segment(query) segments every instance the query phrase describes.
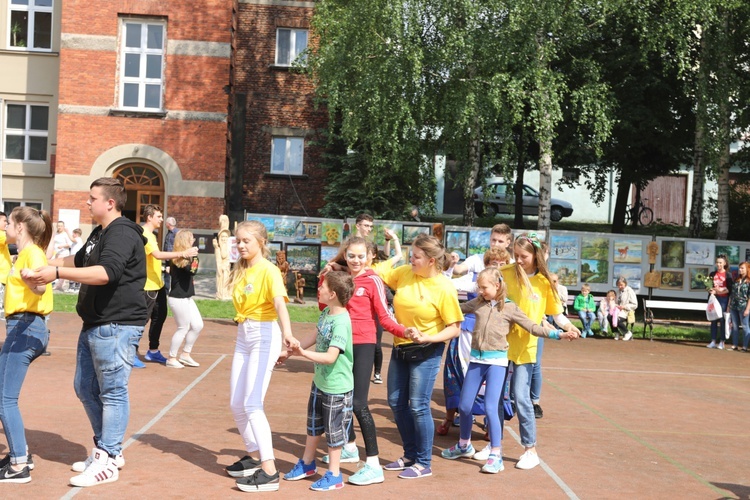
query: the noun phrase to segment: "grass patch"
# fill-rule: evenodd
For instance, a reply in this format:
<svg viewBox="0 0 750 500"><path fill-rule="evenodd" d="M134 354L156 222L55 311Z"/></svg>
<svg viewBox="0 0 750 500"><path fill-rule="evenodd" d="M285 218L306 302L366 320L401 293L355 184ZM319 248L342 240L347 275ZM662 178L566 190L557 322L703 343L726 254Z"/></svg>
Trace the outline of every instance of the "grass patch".
<svg viewBox="0 0 750 500"><path fill-rule="evenodd" d="M235 310L231 301L222 301L211 299L196 299L195 301L201 314L204 319L231 319L236 315ZM291 321L305 323L316 323L320 313L316 303L310 303L310 305L305 305L289 304L288 309ZM54 293L54 311L61 312L76 312L75 308L78 296L76 294L60 293ZM171 310L169 314L171 317Z"/></svg>

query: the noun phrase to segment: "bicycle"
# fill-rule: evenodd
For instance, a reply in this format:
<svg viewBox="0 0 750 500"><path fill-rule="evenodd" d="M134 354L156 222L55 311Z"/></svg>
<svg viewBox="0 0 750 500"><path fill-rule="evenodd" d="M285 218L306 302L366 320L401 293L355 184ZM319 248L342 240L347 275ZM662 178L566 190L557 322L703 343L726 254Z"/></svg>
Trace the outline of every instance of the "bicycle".
<svg viewBox="0 0 750 500"><path fill-rule="evenodd" d="M644 202L649 200L646 197L638 202L635 206L627 205L625 213L625 225L631 225L633 214L637 214L636 222L640 225L646 226L652 223L654 219L654 214L652 209L644 204Z"/></svg>

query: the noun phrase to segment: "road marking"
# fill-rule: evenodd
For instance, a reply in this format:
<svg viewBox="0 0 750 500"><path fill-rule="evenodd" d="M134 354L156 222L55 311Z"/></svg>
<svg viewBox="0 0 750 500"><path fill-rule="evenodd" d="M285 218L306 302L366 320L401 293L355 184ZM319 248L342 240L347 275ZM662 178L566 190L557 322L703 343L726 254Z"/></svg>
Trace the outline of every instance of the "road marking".
<svg viewBox="0 0 750 500"><path fill-rule="evenodd" d="M153 418L146 424L129 438L123 445L123 451L135 442L162 418L194 388L199 383L221 362L228 356L225 354L220 357L207 369L181 392ZM67 500L73 497L84 488L80 487L73 487L68 493L61 498L61 500Z"/></svg>
<svg viewBox="0 0 750 500"><path fill-rule="evenodd" d="M657 371L653 370L634 370L610 369L563 367L552 367L544 366L542 370L559 371L596 372L601 373L630 374L657 375L664 375L686 377L686 376L703 378L708 377L725 378L745 380L750 379L750 375L716 374L708 373L686 372Z"/></svg>
<svg viewBox="0 0 750 500"><path fill-rule="evenodd" d="M579 498L575 493L544 461L540 457L540 466L557 484L570 499L580 500ZM504 426L503 430L511 435L517 443L523 447L521 443L520 437L513 429L508 426Z"/></svg>

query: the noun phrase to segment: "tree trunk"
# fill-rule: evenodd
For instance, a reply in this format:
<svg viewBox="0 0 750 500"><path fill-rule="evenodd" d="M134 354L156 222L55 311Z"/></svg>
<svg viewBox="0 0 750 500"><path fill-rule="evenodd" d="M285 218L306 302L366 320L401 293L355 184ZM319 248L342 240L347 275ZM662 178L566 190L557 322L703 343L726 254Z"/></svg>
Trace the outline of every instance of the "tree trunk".
<svg viewBox="0 0 750 500"><path fill-rule="evenodd" d="M618 185L615 203L615 209L613 217L612 232L618 234L624 233L624 223L626 208L630 191L631 183L631 178L624 173L626 172L621 172L620 177L618 181Z"/></svg>
<svg viewBox="0 0 750 500"><path fill-rule="evenodd" d="M519 155L519 159L515 184L514 187L514 229L525 229L525 226L523 216L523 188L525 171L524 158Z"/></svg>
<svg viewBox="0 0 750 500"><path fill-rule="evenodd" d="M703 225L704 195L705 182L704 143L706 112L705 94L707 81L706 66L701 60L705 55L707 48L705 32L700 41L700 52L696 94L696 118L693 165L693 174L692 197L690 213L689 235L694 238L698 238L702 235Z"/></svg>
<svg viewBox="0 0 750 500"><path fill-rule="evenodd" d="M727 240L729 229L729 195L730 191L729 180L730 154L730 145L729 141L730 133L730 124L727 98L724 98L720 106L722 115L722 137L724 141L717 167L718 201L717 199L718 218L715 239L720 240Z"/></svg>
<svg viewBox="0 0 750 500"><path fill-rule="evenodd" d="M552 178L552 142L550 138L546 138L539 143L540 151L539 169L540 173L538 220L537 230L547 234L550 228L550 211Z"/></svg>
<svg viewBox="0 0 750 500"><path fill-rule="evenodd" d="M481 165L480 142L480 127L478 118L475 118L473 126L470 133L469 152L468 156L469 170L464 186L464 224L468 226L473 226L474 218L474 189L480 170Z"/></svg>

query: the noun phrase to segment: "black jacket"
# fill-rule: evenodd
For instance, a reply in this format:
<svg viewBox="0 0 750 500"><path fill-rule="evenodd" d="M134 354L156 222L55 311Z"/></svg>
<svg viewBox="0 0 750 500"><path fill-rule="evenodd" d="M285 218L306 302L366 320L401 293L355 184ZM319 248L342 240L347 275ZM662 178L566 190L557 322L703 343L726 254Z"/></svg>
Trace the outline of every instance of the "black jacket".
<svg viewBox="0 0 750 500"><path fill-rule="evenodd" d="M75 256L75 267L103 266L109 278L107 285L81 285L77 306L77 311L86 328L99 325L114 323L126 325L145 326L147 319L147 310L143 291L146 279L145 244L142 227L122 216L113 221L104 229L100 226L96 227L84 245Z"/></svg>

